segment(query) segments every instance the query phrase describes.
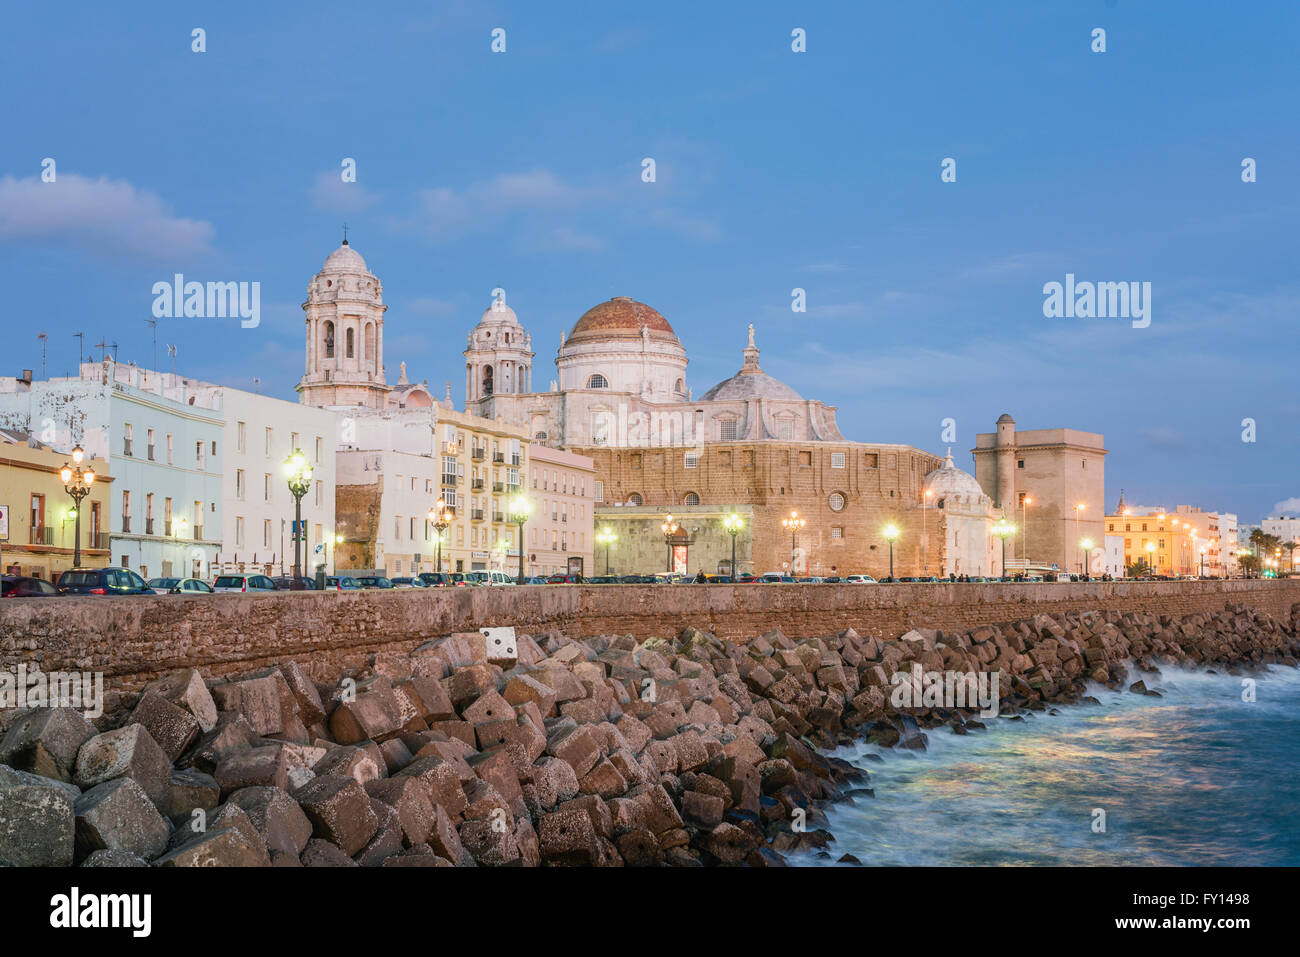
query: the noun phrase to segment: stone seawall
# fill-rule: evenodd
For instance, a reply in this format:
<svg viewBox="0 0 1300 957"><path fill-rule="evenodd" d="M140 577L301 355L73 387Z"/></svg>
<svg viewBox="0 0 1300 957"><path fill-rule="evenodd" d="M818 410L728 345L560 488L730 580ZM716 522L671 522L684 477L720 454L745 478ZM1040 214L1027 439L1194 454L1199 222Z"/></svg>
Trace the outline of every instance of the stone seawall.
<svg viewBox="0 0 1300 957"><path fill-rule="evenodd" d="M44 670L103 671L107 688L132 692L162 674L182 668L199 668L210 677L227 676L290 660L300 661L319 680L335 680L346 671L360 669L377 652L408 652L430 638L496 625L512 625L529 635L557 631L576 637L610 634L674 638L687 624L741 642L774 628L793 638L809 638L851 628L864 637L893 638L915 627L962 631L986 625L1072 611L1140 612L1176 616L1221 611L1226 604L1245 605L1285 621L1300 598L1300 581L1208 581L1063 584L913 585L553 586L317 594L307 593L106 599L11 600L0 603L0 668L37 664Z"/></svg>

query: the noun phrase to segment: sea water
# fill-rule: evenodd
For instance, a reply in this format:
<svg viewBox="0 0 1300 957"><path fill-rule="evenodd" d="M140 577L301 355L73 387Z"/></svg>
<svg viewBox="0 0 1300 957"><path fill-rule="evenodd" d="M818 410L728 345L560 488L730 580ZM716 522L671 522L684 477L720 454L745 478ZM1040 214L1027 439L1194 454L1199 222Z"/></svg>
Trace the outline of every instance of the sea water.
<svg viewBox="0 0 1300 957"><path fill-rule="evenodd" d="M833 752L868 772L875 797L860 796L826 811L834 841L827 851L799 852L788 857L792 865L833 865L846 852L868 865L1300 865L1300 670L1275 666L1247 675L1163 667L1159 675L1140 675L1162 698L1090 686L1100 705L1077 704L1034 713L1022 720L990 719L987 730L960 736L945 727L928 730L928 751L914 752L859 744Z"/></svg>

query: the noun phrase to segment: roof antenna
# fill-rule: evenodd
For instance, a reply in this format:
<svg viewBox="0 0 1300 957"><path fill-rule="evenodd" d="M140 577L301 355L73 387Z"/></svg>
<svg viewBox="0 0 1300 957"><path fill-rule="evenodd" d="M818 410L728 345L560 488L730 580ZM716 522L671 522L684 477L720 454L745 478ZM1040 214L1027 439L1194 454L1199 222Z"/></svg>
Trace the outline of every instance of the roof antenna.
<svg viewBox="0 0 1300 957"><path fill-rule="evenodd" d="M347 237L348 227L345 222L343 225L343 238L342 245L346 246L348 245L348 241Z"/></svg>

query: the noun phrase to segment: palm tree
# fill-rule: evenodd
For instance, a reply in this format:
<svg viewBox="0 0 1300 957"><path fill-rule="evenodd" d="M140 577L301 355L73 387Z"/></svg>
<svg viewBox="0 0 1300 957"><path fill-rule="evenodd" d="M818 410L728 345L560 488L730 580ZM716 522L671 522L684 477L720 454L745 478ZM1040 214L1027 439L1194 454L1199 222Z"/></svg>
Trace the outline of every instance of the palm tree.
<svg viewBox="0 0 1300 957"><path fill-rule="evenodd" d="M1151 569L1146 559L1138 557L1134 562L1126 566L1126 573L1128 577L1135 578L1147 576L1151 574Z"/></svg>

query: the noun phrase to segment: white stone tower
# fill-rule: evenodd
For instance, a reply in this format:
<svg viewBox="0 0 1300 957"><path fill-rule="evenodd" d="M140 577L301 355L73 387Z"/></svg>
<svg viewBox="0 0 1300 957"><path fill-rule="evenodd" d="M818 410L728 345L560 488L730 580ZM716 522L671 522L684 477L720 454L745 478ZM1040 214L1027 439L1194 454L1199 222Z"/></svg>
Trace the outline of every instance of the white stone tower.
<svg viewBox="0 0 1300 957"><path fill-rule="evenodd" d="M344 239L342 245L328 256L321 270L310 282L307 301L302 306L306 315L306 372L297 388L302 403L320 407L350 407L383 408L391 388L385 381L383 357L383 331L385 307L382 298L382 283L368 270L365 260Z"/></svg>
<svg viewBox="0 0 1300 957"><path fill-rule="evenodd" d="M513 309L506 305L503 290L497 289L497 295L468 337L467 349L463 353L466 359L466 409L481 414L481 406L494 395L522 395L532 391L532 363L531 336L521 325Z"/></svg>

